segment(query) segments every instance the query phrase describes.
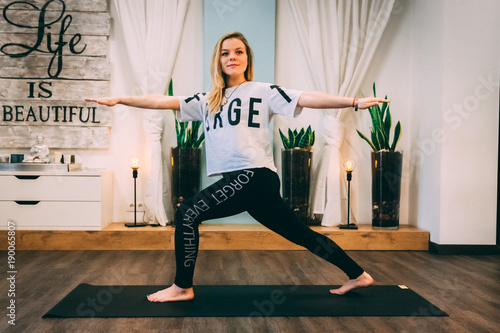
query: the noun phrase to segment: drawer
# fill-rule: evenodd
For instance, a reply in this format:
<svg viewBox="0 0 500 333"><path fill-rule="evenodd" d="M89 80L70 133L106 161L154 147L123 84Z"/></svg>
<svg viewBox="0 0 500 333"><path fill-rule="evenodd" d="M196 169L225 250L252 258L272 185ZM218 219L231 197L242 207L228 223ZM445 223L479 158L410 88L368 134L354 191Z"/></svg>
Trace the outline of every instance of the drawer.
<svg viewBox="0 0 500 333"><path fill-rule="evenodd" d="M0 178L0 200L41 200L45 201L49 200L60 201L101 201L101 186L100 177L90 176L62 176L54 175L26 176L2 175Z"/></svg>
<svg viewBox="0 0 500 333"><path fill-rule="evenodd" d="M5 223L9 220L16 222L17 230L101 230L101 202L33 202L20 204L13 201L0 201L0 216L2 223Z"/></svg>

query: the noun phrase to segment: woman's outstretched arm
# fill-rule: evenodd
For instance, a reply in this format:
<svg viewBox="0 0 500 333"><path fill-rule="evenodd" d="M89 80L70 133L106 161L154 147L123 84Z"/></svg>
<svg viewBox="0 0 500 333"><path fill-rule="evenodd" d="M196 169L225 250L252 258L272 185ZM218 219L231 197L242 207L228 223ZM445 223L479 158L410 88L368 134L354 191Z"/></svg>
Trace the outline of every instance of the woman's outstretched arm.
<svg viewBox="0 0 500 333"><path fill-rule="evenodd" d="M365 109L376 104L386 102L390 102L390 100L372 97L362 98L357 99L357 98L344 97L336 96L320 92L313 91L309 92L303 92L299 99L298 104L299 106L309 108L325 109L330 108L338 109L342 108L358 106L358 109Z"/></svg>
<svg viewBox="0 0 500 333"><path fill-rule="evenodd" d="M114 106L118 104L122 104L128 106L140 108L151 109L165 109L180 110L180 105L178 97L174 96L156 95L145 95L141 96L136 96L120 97L112 98L114 97L100 98L86 98L85 101L91 102L95 102L102 105L110 106Z"/></svg>

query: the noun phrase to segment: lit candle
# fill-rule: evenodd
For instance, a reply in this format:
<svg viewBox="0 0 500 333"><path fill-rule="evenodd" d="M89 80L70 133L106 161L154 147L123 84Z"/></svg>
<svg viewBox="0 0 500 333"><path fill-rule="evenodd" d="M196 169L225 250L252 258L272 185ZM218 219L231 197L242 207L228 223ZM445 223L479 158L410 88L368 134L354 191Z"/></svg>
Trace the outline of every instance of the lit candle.
<svg viewBox="0 0 500 333"><path fill-rule="evenodd" d="M352 166L352 161L348 160L346 163L346 171L353 171Z"/></svg>
<svg viewBox="0 0 500 333"><path fill-rule="evenodd" d="M139 165L139 159L137 158L133 158L132 161L132 169L134 170L138 170L139 168L138 163Z"/></svg>
<svg viewBox="0 0 500 333"><path fill-rule="evenodd" d="M348 159L344 161L343 166L346 172L351 172L356 168L356 164L354 160L350 160Z"/></svg>

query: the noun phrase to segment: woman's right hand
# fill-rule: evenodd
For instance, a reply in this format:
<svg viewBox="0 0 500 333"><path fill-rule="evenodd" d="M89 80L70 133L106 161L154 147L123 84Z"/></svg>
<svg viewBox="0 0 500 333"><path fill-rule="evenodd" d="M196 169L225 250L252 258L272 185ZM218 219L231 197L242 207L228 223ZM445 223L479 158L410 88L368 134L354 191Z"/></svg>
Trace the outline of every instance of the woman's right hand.
<svg viewBox="0 0 500 333"><path fill-rule="evenodd" d="M111 107L114 106L119 103L119 99L117 98L85 98L85 101L90 102L94 102L99 104L104 105Z"/></svg>

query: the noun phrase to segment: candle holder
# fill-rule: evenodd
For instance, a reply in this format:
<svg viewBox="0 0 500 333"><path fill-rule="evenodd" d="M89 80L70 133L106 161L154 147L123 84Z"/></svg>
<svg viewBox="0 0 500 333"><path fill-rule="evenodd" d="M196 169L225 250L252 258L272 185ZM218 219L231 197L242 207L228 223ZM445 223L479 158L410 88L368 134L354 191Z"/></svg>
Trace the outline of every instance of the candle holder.
<svg viewBox="0 0 500 333"><path fill-rule="evenodd" d="M136 181L138 176L138 172L139 166L138 167L139 160L135 157L132 161L132 165L131 167L133 171L132 173L134 181L134 223L126 223L125 226L128 227L143 227L147 226L147 224L143 222L137 223L137 211L136 190Z"/></svg>
<svg viewBox="0 0 500 333"><path fill-rule="evenodd" d="M353 223L350 223L350 183L352 179L352 173L354 170L356 166L356 164L354 160L352 160L348 159L344 161L343 166L347 174L348 188L348 198L347 219L347 224L343 224L339 225L339 229L354 229L354 230L358 229L357 225Z"/></svg>

